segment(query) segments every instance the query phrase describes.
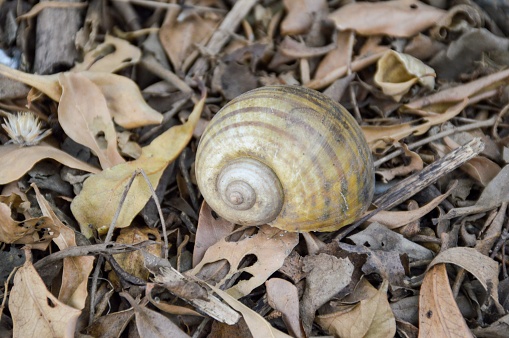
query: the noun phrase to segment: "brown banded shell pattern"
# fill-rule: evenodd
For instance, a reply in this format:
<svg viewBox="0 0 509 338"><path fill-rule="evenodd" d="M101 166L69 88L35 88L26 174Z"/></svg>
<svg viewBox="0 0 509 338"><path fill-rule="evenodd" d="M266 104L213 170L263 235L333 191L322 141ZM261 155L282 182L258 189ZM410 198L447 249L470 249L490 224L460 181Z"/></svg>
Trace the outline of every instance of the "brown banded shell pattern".
<svg viewBox="0 0 509 338"><path fill-rule="evenodd" d="M361 129L348 111L325 95L313 90L294 86L270 86L256 89L241 95L224 106L214 117L203 134L197 151L196 168L197 181L201 192L207 202L215 212L228 219L222 210L229 207L223 201L216 186L222 169L243 158L259 161L271 169L280 182L282 203L275 219L266 223L284 230L293 231L334 231L354 221L369 207L374 191L374 168L370 151ZM259 225L251 221L243 222L242 214L236 219L229 219L235 223ZM236 211L230 214L240 214Z"/></svg>

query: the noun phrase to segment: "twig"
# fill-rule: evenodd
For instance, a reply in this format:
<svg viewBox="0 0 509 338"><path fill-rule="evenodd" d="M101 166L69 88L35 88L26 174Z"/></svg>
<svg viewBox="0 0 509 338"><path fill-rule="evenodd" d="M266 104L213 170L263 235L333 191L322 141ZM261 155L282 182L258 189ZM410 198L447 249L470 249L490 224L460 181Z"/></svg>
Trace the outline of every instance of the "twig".
<svg viewBox="0 0 509 338"><path fill-rule="evenodd" d="M378 207L374 211L369 212L352 225L341 229L335 237L335 240L339 241L367 220L382 210L387 210L399 204L417 193L464 163L474 157L484 149L484 144L479 138L475 138L466 144L457 148L440 159L434 162L419 172L412 175L401 181L390 189L384 194L373 201L373 204Z"/></svg>
<svg viewBox="0 0 509 338"><path fill-rule="evenodd" d="M95 296L97 289L98 278L102 268L104 261L104 257L100 256L94 269L90 293L90 302L89 321L89 325L91 325L95 316ZM134 180L138 174L138 171L134 171L132 175L125 188L114 216L110 225L105 239L104 244L108 244L111 240L116 223L120 214L122 208L125 202L126 197Z"/></svg>
<svg viewBox="0 0 509 338"><path fill-rule="evenodd" d="M0 307L0 322L2 317L4 308L5 308L5 304L7 299L8 289L9 283L11 279L12 278L19 267L15 267L10 273L7 279L4 284L4 291L3 296L2 303Z"/></svg>
<svg viewBox="0 0 509 338"><path fill-rule="evenodd" d="M210 12L225 13L226 10L218 8L208 7L204 6L188 5L184 5L169 3L165 3L153 1L145 0L112 0L115 2L125 2L146 7L155 8L166 8L164 9L178 8L183 10L188 9L193 10L197 12Z"/></svg>
<svg viewBox="0 0 509 338"><path fill-rule="evenodd" d="M426 144L445 137L455 133L484 127L493 126L497 119L496 115L488 120L480 121L463 126L441 132L423 139L417 142L408 145L408 149L411 150L417 148ZM402 149L398 149L390 154L381 158L374 162L375 167L378 167L382 164L404 153Z"/></svg>
<svg viewBox="0 0 509 338"><path fill-rule="evenodd" d="M162 249L164 257L167 261L168 257L168 241L165 221L157 195L154 189L152 184L143 169L139 169L139 170L143 176L151 192L151 194L159 214L161 224L164 240L164 244Z"/></svg>
<svg viewBox="0 0 509 338"><path fill-rule="evenodd" d="M174 73L168 69L164 67L157 61L155 57L151 55L147 55L140 61L141 65L145 67L148 71L171 84L181 91L185 93L193 93L192 89Z"/></svg>

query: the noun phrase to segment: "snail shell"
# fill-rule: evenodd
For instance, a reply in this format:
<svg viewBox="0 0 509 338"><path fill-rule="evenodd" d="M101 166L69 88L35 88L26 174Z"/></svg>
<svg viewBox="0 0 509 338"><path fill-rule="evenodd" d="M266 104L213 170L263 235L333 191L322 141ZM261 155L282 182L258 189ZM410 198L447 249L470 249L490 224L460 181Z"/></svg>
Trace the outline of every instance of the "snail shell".
<svg viewBox="0 0 509 338"><path fill-rule="evenodd" d="M229 102L216 114L207 127L198 146L196 162L196 177L199 188L206 201L217 214L234 223L245 225L257 225L268 224L289 231L333 231L352 222L369 207L374 191L374 168L369 147L359 126L346 109L323 94L303 87L287 86L270 86L256 89L243 94Z"/></svg>

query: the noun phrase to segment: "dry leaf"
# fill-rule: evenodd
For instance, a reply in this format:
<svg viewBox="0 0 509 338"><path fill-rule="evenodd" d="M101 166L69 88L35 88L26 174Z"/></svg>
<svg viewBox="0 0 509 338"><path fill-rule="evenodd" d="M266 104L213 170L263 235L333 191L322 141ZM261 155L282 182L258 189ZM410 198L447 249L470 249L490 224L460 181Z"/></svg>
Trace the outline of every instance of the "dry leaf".
<svg viewBox="0 0 509 338"><path fill-rule="evenodd" d="M148 125L161 123L163 116L148 105L143 98L139 89L135 82L125 77L119 75L101 72L91 72L85 71L80 73L88 78L100 88L107 101L111 113L116 123L127 129ZM54 101L59 102L62 92L59 82L60 73L49 75L36 75L22 72L0 64L0 74L12 79L33 87L44 93Z"/></svg>
<svg viewBox="0 0 509 338"><path fill-rule="evenodd" d="M378 60L377 69L374 77L374 81L382 90L384 94L392 97L395 101L399 102L404 95L409 91L413 85L417 83L431 90L435 87L435 71L421 61L407 54L399 53L390 49Z"/></svg>
<svg viewBox="0 0 509 338"><path fill-rule="evenodd" d="M89 178L84 182L82 192L72 201L71 208L73 214L80 224L82 233L89 238L92 234L88 224L91 224L102 233L106 232L120 203L121 197L126 186L133 173L140 169L144 170L153 186L157 187L160 178L168 164L174 161L190 140L195 126L200 117L205 100L205 95L195 106L187 122L182 125L174 126L153 140L151 144L143 148L141 156L136 160L118 165ZM145 205L151 196L151 193L144 178L139 174L134 180L124 202L123 207L117 222L117 227L126 227L130 225L133 219Z"/></svg>
<svg viewBox="0 0 509 338"><path fill-rule="evenodd" d="M289 336L278 330L274 328L261 316L256 312L250 309L239 301L224 291L211 285L207 285L216 293L229 305L234 309L241 313L252 334L253 338L289 338Z"/></svg>
<svg viewBox="0 0 509 338"><path fill-rule="evenodd" d="M282 35L298 35L307 33L314 21L321 16L320 13L326 13L328 9L327 2L324 0L283 0L283 4L288 12L285 18L281 23L280 29Z"/></svg>
<svg viewBox="0 0 509 338"><path fill-rule="evenodd" d="M158 229L152 229L147 226L133 225L129 227L121 230L115 241L117 243L132 245L150 240L159 243L145 247L142 250L151 254L157 257L161 257L161 249L162 243L160 234ZM112 255L118 264L123 270L131 275L147 281L149 276L150 272L144 265L144 256L142 252L138 250L135 251ZM114 281L118 281L117 275L113 272L110 276L110 280Z"/></svg>
<svg viewBox="0 0 509 338"><path fill-rule="evenodd" d="M178 71L186 71L183 68L192 54L197 51L197 46L206 44L210 37L214 32L219 22L218 18L211 15L203 17L197 13L188 16L181 20L176 17L180 10L171 9L167 11L167 15L165 20L159 31L159 39L174 68Z"/></svg>
<svg viewBox="0 0 509 338"><path fill-rule="evenodd" d="M143 98L139 88L135 82L128 78L120 75L98 72L81 72L84 75L98 86L106 99L108 107L115 123L127 129L131 129L148 125L157 124L161 123L163 116L147 104Z"/></svg>
<svg viewBox="0 0 509 338"><path fill-rule="evenodd" d="M498 286L499 282L498 277L498 263L491 258L478 252L476 249L464 247L453 247L442 252L429 264L428 269L440 263L449 263L457 265L474 275L489 294L494 301L496 306L500 306L498 303Z"/></svg>
<svg viewBox="0 0 509 338"><path fill-rule="evenodd" d="M34 166L38 162L44 159L50 158L67 166L73 168L93 173L98 173L100 170L86 163L81 161L58 149L48 145L39 145L27 147L20 147L16 145L11 144L0 146L0 186L14 181L20 178Z"/></svg>
<svg viewBox="0 0 509 338"><path fill-rule="evenodd" d="M383 149L393 142L398 141L410 135L420 135L428 131L433 126L447 121L462 112L463 110L469 103L468 99L467 99L447 108L446 112L430 115L423 118L423 122L419 124L412 122L389 126L363 126L361 127L366 138L372 150L379 149L379 148Z"/></svg>
<svg viewBox="0 0 509 338"><path fill-rule="evenodd" d="M259 228L257 233L248 238L244 238L236 242L228 241L224 238L209 248L200 262L196 267L187 273L198 276L207 282L207 277L200 275L201 269L205 266L212 263L226 260L229 264L229 272L219 281L217 285L221 285L236 274L242 272L248 272L252 277L247 280L242 280L226 291L235 298L240 298L249 294L252 290L261 285L267 280L269 276L279 269L283 264L284 260L298 243L298 234L281 230L268 225L264 225ZM247 255L255 257L256 261L251 265L244 267L240 264Z"/></svg>
<svg viewBox="0 0 509 338"><path fill-rule="evenodd" d="M318 255L304 257L304 262L303 271L307 272L306 281L306 287L301 302L301 310L302 322L305 332L310 333L316 310L326 303L335 295L350 284L354 270L354 266L348 258L340 258L322 253Z"/></svg>
<svg viewBox="0 0 509 338"><path fill-rule="evenodd" d="M58 299L65 304L80 310L84 308L88 292L87 288L88 282L88 278L93 268L94 256L79 256L77 257L67 257L63 259L63 263L62 282L60 288ZM59 235L52 240L61 250L63 250L77 245L74 230L62 223L53 210L50 205L41 193L36 185L32 184L32 188L34 188L39 206L44 216L48 217L53 221L55 229L58 231Z"/></svg>
<svg viewBox="0 0 509 338"><path fill-rule="evenodd" d="M317 316L317 323L331 334L333 334L338 337L347 338L355 338L359 337L368 338L382 337L393 338L396 332L396 322L387 298L388 283L385 279L378 291L371 286L369 287L373 289L374 295L366 299L362 300L357 304L351 310L343 312L338 312L330 314Z"/></svg>
<svg viewBox="0 0 509 338"><path fill-rule="evenodd" d="M179 315L189 315L203 317L200 313L186 307L171 304L168 302L163 301L165 300L157 299L157 301L153 299L151 293L154 288L155 284L151 283L147 283L146 288L146 295L148 299L151 303L153 305L162 311L172 314Z"/></svg>
<svg viewBox="0 0 509 338"><path fill-rule="evenodd" d="M367 243L370 249L375 250L394 251L401 254L406 253L411 260L416 260L431 259L433 256L433 252L405 238L401 235L393 231L378 223L372 223L364 230L354 235L349 236L348 238L358 245L364 245Z"/></svg>
<svg viewBox="0 0 509 338"><path fill-rule="evenodd" d="M25 248L26 263L16 272L14 279L14 285L11 291L9 299L9 309L11 313L14 326L13 333L13 337L31 337L35 336L44 337L74 337L77 320L81 313L81 311L66 305L61 302L47 290L44 283L31 263L31 253L29 248Z"/></svg>
<svg viewBox="0 0 509 338"><path fill-rule="evenodd" d="M235 226L235 224L225 220L219 216L213 217L212 210L205 201L204 201L200 210L195 240L193 255L193 267L195 267L203 258L208 248L222 239L232 232Z"/></svg>
<svg viewBox="0 0 509 338"><path fill-rule="evenodd" d="M456 304L455 300L449 285L445 264L439 264L434 266L427 272L422 284L419 301L419 337L454 337L461 338L473 336Z"/></svg>
<svg viewBox="0 0 509 338"><path fill-rule="evenodd" d="M440 20L446 11L424 4L423 2L410 0L392 0L394 1L374 2L356 2L345 5L329 15L329 18L335 22L336 26L339 30L344 30L351 29L362 35L378 35L383 34L396 37L410 37L430 27Z"/></svg>
<svg viewBox="0 0 509 338"><path fill-rule="evenodd" d="M127 299L134 310L138 332L140 337L146 337L155 338L160 337L191 338L167 317L153 310L147 308L146 306L138 304L127 292L121 292L120 295Z"/></svg>
<svg viewBox="0 0 509 338"><path fill-rule="evenodd" d="M493 209L499 206L504 202L509 202L509 184L506 183L509 181L509 166L506 165L489 184L485 187L476 203L471 206L451 209L447 214L440 217L437 221L454 218L465 215L483 212Z"/></svg>
<svg viewBox="0 0 509 338"><path fill-rule="evenodd" d="M42 237L37 233L44 229L53 229L54 225L50 218L44 217L29 218L22 221L13 219L12 216L18 214L21 208L22 201L19 195L15 194L11 194L7 196L0 196L0 242L9 244L13 243L20 244L41 244L45 243L45 247L50 243L52 236L47 233Z"/></svg>
<svg viewBox="0 0 509 338"><path fill-rule="evenodd" d="M282 318L289 332L293 337L302 338L307 337L300 322L299 313L299 297L297 288L291 283L283 279L277 278L272 278L265 282L268 304L274 309L282 313Z"/></svg>
<svg viewBox="0 0 509 338"><path fill-rule="evenodd" d="M425 205L419 208L414 210L404 211L392 211L382 210L369 219L369 221L379 223L385 226L390 229L394 229L405 225L420 219L425 215L430 212L434 209L453 192L453 189L457 186L455 185L450 188L448 192L436 197Z"/></svg>
<svg viewBox="0 0 509 338"><path fill-rule="evenodd" d="M77 63L71 70L75 72L84 71L107 72L114 73L122 69L135 64L139 62L141 56L141 52L139 48L132 45L126 40L117 38L107 34L103 43L97 46L92 50L87 52L84 57L82 63Z"/></svg>
<svg viewBox="0 0 509 338"><path fill-rule="evenodd" d="M410 158L410 163L407 165L399 166L391 168L382 168L375 171L376 174L381 176L384 183L391 181L394 177L399 176L405 176L413 172L418 171L423 169L423 162L420 156L416 153L408 149L408 146L405 144L401 144L401 149L403 149L405 156Z"/></svg>
<svg viewBox="0 0 509 338"><path fill-rule="evenodd" d="M131 320L134 315L134 310L131 308L126 310L107 314L99 317L95 319L93 323L85 329L85 333L93 337L110 338L116 338L120 337L122 333L125 329Z"/></svg>
<svg viewBox="0 0 509 338"><path fill-rule="evenodd" d="M106 169L125 161L119 153L117 147L117 137L114 125L108 110L106 100L97 86L86 77L78 73L62 73L59 78L62 89L62 94L58 108L58 115L60 124L68 136L76 142L90 148L99 159L102 168Z"/></svg>

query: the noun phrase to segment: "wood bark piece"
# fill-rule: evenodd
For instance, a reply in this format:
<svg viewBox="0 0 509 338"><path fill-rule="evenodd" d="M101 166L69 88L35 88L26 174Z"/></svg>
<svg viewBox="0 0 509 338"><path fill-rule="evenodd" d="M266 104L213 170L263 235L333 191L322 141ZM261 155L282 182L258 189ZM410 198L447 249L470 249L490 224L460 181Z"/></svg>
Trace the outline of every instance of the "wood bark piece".
<svg viewBox="0 0 509 338"><path fill-rule="evenodd" d="M59 71L63 69L67 69L73 66L78 55L78 52L75 46L75 38L78 31L82 24L82 13L83 9L73 8L49 8L42 11L37 18L36 35L36 42L34 66L34 71L39 74L51 74ZM79 3L79 0L61 0L68 2Z"/></svg>

